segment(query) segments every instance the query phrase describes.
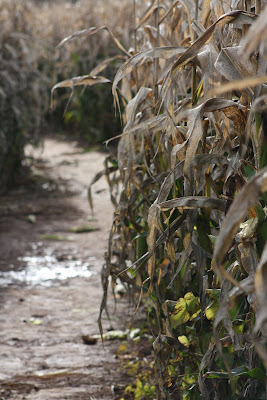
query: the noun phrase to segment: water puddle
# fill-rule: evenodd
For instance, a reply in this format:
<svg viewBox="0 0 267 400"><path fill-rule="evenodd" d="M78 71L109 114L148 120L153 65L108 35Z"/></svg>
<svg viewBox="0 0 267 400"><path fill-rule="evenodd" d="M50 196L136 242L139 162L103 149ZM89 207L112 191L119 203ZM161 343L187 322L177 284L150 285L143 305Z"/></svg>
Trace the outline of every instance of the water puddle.
<svg viewBox="0 0 267 400"><path fill-rule="evenodd" d="M43 254L31 255L27 255L18 259L25 267L23 270L19 271L14 270L6 272L0 272L0 287L25 285L31 287L39 285L46 287L56 286L60 284L60 281L66 280L72 278L81 277L90 278L95 272L90 271L90 267L94 265L97 260L95 257L89 257L88 263L83 263L72 256L60 257L56 257L52 249L47 248L42 251ZM37 248L39 246L35 246L33 249Z"/></svg>

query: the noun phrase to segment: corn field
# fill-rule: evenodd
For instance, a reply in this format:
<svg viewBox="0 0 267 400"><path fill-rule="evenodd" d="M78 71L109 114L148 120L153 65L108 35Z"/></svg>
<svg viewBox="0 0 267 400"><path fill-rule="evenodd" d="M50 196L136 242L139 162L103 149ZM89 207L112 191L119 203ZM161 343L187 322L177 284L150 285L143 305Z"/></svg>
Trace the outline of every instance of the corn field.
<svg viewBox="0 0 267 400"><path fill-rule="evenodd" d="M267 160L266 151L267 129L266 109L267 15L266 1L231 1L155 0L145 5L136 0L133 4L134 29L130 32L133 45L129 51L118 41L114 41L125 60L118 70L112 84L112 93L123 123L116 160L107 159L106 171L110 184L112 199L116 207L103 274L104 295L100 313L100 329L102 311L107 308L107 290L110 280L114 283L119 279L134 293L137 308L141 305L145 308L154 336L153 342L158 399L264 399L266 395L266 290L267 224L266 220ZM71 86L89 84L106 79L95 70L91 76L74 78L67 83ZM73 39L101 34L98 28L87 28L68 37L60 43L64 46ZM122 185L120 195L116 197L116 185L119 179Z"/></svg>
<svg viewBox="0 0 267 400"><path fill-rule="evenodd" d="M106 56L85 75L76 75L71 70L72 78L59 80L52 90L53 99L60 88L71 88L72 94L76 86L88 87L99 83L109 84L123 126L122 131L112 139L119 140L117 158L107 157L105 173L110 184L111 197L116 209L102 276L104 294L100 312L100 330L102 312L109 307L107 300L108 286L120 280L127 286L135 299L136 307L144 307L153 333L154 363L157 399L265 399L267 356L266 342L267 300L267 218L267 109L266 105L267 93L267 0L155 0L145 3L134 0L124 4L132 17L131 23L122 25L119 34L110 28L110 21L98 26L90 26L90 21L83 20L82 27L59 39L58 51L64 59L64 51L79 43L81 54L89 42L106 35L116 49L116 54ZM121 61L113 81L105 75L105 70L110 64ZM122 21L113 22L113 27L125 21L121 13ZM85 60L92 55L85 51ZM12 58L12 49L6 49Z"/></svg>

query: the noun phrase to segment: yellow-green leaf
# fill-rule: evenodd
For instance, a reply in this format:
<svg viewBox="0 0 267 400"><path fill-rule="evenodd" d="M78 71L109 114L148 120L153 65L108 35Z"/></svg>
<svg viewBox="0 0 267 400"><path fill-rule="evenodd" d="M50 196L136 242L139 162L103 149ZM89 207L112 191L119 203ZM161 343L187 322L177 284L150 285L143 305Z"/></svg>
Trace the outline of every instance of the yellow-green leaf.
<svg viewBox="0 0 267 400"><path fill-rule="evenodd" d="M178 341L186 347L189 347L190 343L188 339L185 335L180 336L178 337Z"/></svg>
<svg viewBox="0 0 267 400"><path fill-rule="evenodd" d="M188 321L193 319L198 315L200 311L199 300L192 292L189 292L185 294L184 298L180 298L176 304L174 308L174 311L171 316L171 323L173 328L175 328L180 325Z"/></svg>
<svg viewBox="0 0 267 400"><path fill-rule="evenodd" d="M215 302L213 302L206 308L205 313L206 316L208 320L214 320L215 317L218 309L219 308L219 304L216 300Z"/></svg>

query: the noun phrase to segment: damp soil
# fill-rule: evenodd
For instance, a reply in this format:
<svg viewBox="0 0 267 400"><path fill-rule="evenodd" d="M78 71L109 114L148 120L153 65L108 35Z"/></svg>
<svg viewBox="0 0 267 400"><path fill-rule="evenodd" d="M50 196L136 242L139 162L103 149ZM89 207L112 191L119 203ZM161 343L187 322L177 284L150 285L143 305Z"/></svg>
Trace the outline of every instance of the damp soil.
<svg viewBox="0 0 267 400"><path fill-rule="evenodd" d="M102 295L101 272L110 228L113 216L113 208L110 201L108 186L103 176L93 187L94 215L90 211L87 195L88 184L103 167L105 155L97 152L84 152L76 143L47 139L39 150L27 149L28 161L31 166L31 173L16 189L1 197L0 206L1 251L0 258L0 360L0 399L32 400L73 399L117 399L125 381L115 354L120 344L118 340L106 341L104 347L99 339L85 344L83 338L99 333L97 322ZM110 308L111 320L103 319L104 329L125 329L132 311L129 308L127 299L121 298L115 314L112 300Z"/></svg>

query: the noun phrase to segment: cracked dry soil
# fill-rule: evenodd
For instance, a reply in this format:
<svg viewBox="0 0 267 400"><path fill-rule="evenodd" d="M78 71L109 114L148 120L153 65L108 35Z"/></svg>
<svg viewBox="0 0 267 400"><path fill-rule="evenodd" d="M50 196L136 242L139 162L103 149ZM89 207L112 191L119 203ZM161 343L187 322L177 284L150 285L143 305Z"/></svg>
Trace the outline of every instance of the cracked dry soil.
<svg viewBox="0 0 267 400"><path fill-rule="evenodd" d="M104 155L94 152L84 153L75 143L46 139L42 150L34 150L33 177L22 185L0 199L1 256L0 263L1 278L12 276L9 271L15 271L25 277L20 281L1 281L0 294L0 321L1 325L0 338L0 399L28 400L77 399L101 399L106 400L119 398L115 388L122 383L118 360L114 356L119 345L118 341L105 342L105 346L99 341L94 345L84 345L82 335L98 334L97 321L102 294L100 274L104 259L109 231L113 215L113 208L110 202L108 187L104 177L96 183L93 190L95 213L92 221L87 198L88 185L97 172L103 169ZM92 272L91 276L82 273L78 276L66 279L49 281L39 280L31 280L31 273L22 275L29 266L27 260L35 259L35 267L39 272L49 258L54 258L49 270L58 262L63 269L70 262ZM116 314L111 311L113 329L125 329L127 322L128 305L126 300L119 305ZM69 231L72 227L93 224L98 230L78 234ZM45 240L49 235L58 235L69 240ZM109 329L110 321L104 320L104 328Z"/></svg>

